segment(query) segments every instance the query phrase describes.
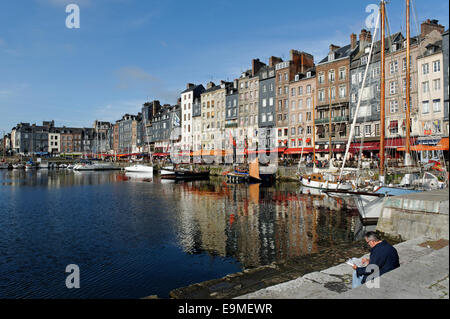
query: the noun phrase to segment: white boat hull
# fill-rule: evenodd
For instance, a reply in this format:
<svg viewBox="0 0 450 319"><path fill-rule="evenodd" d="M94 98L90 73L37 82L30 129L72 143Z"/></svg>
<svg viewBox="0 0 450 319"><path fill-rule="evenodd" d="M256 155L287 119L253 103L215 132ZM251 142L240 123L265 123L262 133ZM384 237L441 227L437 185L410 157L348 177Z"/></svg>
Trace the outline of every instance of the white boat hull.
<svg viewBox="0 0 450 319"><path fill-rule="evenodd" d="M125 167L125 171L127 172L138 173L153 173L153 168L152 166L140 165L132 165L134 166Z"/></svg>
<svg viewBox="0 0 450 319"><path fill-rule="evenodd" d="M324 190L338 190L336 189L345 190L350 190L352 189L351 185L347 184L337 183L326 181L320 181L308 180L307 178L303 178L301 181L302 186L306 187L319 189Z"/></svg>
<svg viewBox="0 0 450 319"><path fill-rule="evenodd" d="M94 164L79 164L75 165L73 169L76 171L92 171L111 170L115 170L119 169L117 166L105 163L96 163Z"/></svg>

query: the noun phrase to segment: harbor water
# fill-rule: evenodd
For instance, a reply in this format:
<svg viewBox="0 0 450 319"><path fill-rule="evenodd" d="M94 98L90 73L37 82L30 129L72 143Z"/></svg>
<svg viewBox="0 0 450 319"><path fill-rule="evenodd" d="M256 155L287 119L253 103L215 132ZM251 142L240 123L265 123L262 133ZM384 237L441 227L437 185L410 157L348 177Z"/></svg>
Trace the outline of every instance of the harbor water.
<svg viewBox="0 0 450 319"><path fill-rule="evenodd" d="M275 262L312 254L324 254L329 247L354 241L359 225L358 213L341 201L321 195L304 194L297 183L279 183L270 187L255 185L227 185L223 178L212 178L208 181L176 183L149 176L119 172L77 172L62 170L6 170L0 171L0 298L140 298L151 295L167 298L171 290ZM73 264L80 268L80 289L66 288L66 267Z"/></svg>

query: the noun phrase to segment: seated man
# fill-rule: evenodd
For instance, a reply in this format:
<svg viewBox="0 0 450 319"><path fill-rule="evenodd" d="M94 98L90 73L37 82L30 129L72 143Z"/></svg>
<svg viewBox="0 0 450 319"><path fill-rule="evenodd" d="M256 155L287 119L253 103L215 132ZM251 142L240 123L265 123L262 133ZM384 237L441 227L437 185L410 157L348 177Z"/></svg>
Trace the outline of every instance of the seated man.
<svg viewBox="0 0 450 319"><path fill-rule="evenodd" d="M368 276L374 271L365 271L369 264L378 266L379 272L379 276L390 271L399 267L399 257L396 249L391 245L385 241L381 239L379 235L376 232L370 231L365 234L365 239L367 243L371 247L370 251L370 255L369 259L363 258L362 262L363 262L364 267L358 267L355 265L353 265L354 272L353 277L353 289L365 283Z"/></svg>

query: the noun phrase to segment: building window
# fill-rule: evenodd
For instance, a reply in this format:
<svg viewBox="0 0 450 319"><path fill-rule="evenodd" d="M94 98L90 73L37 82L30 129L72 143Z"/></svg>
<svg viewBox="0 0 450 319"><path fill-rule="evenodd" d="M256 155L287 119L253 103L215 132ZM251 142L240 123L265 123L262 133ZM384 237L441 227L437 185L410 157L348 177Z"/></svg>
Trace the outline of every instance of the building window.
<svg viewBox="0 0 450 319"><path fill-rule="evenodd" d="M329 70L328 73L329 80L330 82L334 82L335 80L335 74L334 70Z"/></svg>
<svg viewBox="0 0 450 319"><path fill-rule="evenodd" d="M323 84L324 82L324 72L320 72L318 76L318 82L319 84Z"/></svg>
<svg viewBox="0 0 450 319"><path fill-rule="evenodd" d="M398 72L398 62L397 60L390 63L390 73L393 74Z"/></svg>
<svg viewBox="0 0 450 319"><path fill-rule="evenodd" d="M345 67L341 67L339 70L339 80L345 80L346 76L346 69Z"/></svg>
<svg viewBox="0 0 450 319"><path fill-rule="evenodd" d="M398 121L396 120L392 121L391 120L389 127L390 129L390 133L393 134L397 134L398 132Z"/></svg>
<svg viewBox="0 0 450 319"><path fill-rule="evenodd" d="M433 89L436 91L440 90L441 86L440 85L440 79L437 79L433 80Z"/></svg>
<svg viewBox="0 0 450 319"><path fill-rule="evenodd" d="M391 100L390 103L390 112L393 113L397 113L398 111L398 101L396 100Z"/></svg>
<svg viewBox="0 0 450 319"><path fill-rule="evenodd" d="M300 86L298 89L298 94L301 95L303 94L303 86Z"/></svg>
<svg viewBox="0 0 450 319"><path fill-rule="evenodd" d="M440 70L440 62L438 59L437 61L433 61L433 72L439 72Z"/></svg>
<svg viewBox="0 0 450 319"><path fill-rule="evenodd" d="M325 97L324 90L320 90L319 93L319 101L323 102L325 99Z"/></svg>
<svg viewBox="0 0 450 319"><path fill-rule="evenodd" d="M429 73L429 64L427 63L423 64L422 65L422 73L425 75Z"/></svg>
<svg viewBox="0 0 450 319"><path fill-rule="evenodd" d="M440 104L440 99L436 99L434 100L433 101L433 112L440 112L441 109Z"/></svg>
<svg viewBox="0 0 450 319"><path fill-rule="evenodd" d="M425 82L423 82L422 85L422 89L423 93L428 93L429 91L429 82L427 81Z"/></svg>
<svg viewBox="0 0 450 319"><path fill-rule="evenodd" d="M365 136L371 136L371 125L365 125Z"/></svg>
<svg viewBox="0 0 450 319"><path fill-rule="evenodd" d="M425 114L429 113L429 101L423 101L422 104L422 113Z"/></svg>
<svg viewBox="0 0 450 319"><path fill-rule="evenodd" d="M306 89L306 93L309 94L311 93L311 85L307 85Z"/></svg>
<svg viewBox="0 0 450 319"><path fill-rule="evenodd" d="M339 89L339 97L341 98L345 98L346 96L346 88L345 86L341 86Z"/></svg>
<svg viewBox="0 0 450 319"><path fill-rule="evenodd" d="M360 136L360 126L355 126L355 136Z"/></svg>
<svg viewBox="0 0 450 319"><path fill-rule="evenodd" d="M396 94L397 92L397 82L395 81L391 81L390 84L390 94Z"/></svg>

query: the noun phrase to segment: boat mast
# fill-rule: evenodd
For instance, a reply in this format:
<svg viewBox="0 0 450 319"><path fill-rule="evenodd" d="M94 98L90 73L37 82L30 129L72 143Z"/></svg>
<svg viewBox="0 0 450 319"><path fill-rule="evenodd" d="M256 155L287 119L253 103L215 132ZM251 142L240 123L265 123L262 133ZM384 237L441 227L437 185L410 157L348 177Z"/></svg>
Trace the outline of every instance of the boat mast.
<svg viewBox="0 0 450 319"><path fill-rule="evenodd" d="M315 126L315 93L313 89L312 100L312 118L313 128L312 132L313 156L313 168L315 168L316 162L315 157L316 159L315 150L315 133L316 135Z"/></svg>
<svg viewBox="0 0 450 319"><path fill-rule="evenodd" d="M329 139L329 160L331 163L332 157L332 135L331 137L332 129L332 121L331 117L332 113L331 106L331 87L329 90L329 133L328 131Z"/></svg>
<svg viewBox="0 0 450 319"><path fill-rule="evenodd" d="M384 184L385 158L385 2L386 1L382 0L380 8L381 12L381 66L380 101L380 149L379 153L380 155L379 178L380 182Z"/></svg>
<svg viewBox="0 0 450 319"><path fill-rule="evenodd" d="M406 143L405 164L409 166L411 161L410 154L410 0L406 0L406 33L407 37L406 54Z"/></svg>

